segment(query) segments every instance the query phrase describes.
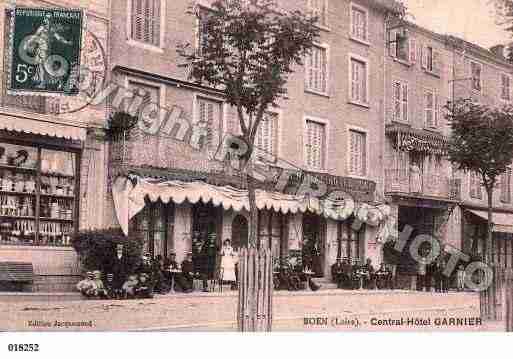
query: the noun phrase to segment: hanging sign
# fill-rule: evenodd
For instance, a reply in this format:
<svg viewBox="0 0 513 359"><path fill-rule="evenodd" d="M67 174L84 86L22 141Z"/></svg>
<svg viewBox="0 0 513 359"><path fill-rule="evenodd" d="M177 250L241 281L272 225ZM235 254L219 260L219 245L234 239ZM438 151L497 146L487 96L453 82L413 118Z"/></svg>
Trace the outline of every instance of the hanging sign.
<svg viewBox="0 0 513 359"><path fill-rule="evenodd" d="M79 91L80 67L81 51L84 17L82 10L61 8L56 9L16 8L11 17L10 43L11 57L8 84L9 94L33 95L38 94L46 96L50 94L63 95L77 95Z"/></svg>

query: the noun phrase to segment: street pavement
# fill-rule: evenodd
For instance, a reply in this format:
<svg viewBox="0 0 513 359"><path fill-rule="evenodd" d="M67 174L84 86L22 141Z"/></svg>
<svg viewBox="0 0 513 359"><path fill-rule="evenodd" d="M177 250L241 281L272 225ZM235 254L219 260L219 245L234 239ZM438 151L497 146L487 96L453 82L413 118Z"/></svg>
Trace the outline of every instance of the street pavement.
<svg viewBox="0 0 513 359"><path fill-rule="evenodd" d="M273 331L486 331L503 331L502 323L480 323L478 295L474 293L425 293L410 291L340 290L335 289L316 292L275 292L273 300ZM5 331L217 331L236 330L237 291L220 293L203 293L159 295L152 299L115 301L109 300L69 300L73 297L54 298L45 296L30 298L20 296L18 301L11 296L0 295L0 330Z"/></svg>

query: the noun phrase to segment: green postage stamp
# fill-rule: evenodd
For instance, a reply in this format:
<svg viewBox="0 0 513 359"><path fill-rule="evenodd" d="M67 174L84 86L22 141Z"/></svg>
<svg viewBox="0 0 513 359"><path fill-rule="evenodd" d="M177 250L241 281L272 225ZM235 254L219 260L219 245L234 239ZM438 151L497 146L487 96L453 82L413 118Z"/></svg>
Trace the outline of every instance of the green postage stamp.
<svg viewBox="0 0 513 359"><path fill-rule="evenodd" d="M13 12L11 19L10 43L11 47L11 65L9 71L9 93L14 94L36 94L77 95L79 90L81 49L84 20L83 10L75 9L52 9L16 8Z"/></svg>

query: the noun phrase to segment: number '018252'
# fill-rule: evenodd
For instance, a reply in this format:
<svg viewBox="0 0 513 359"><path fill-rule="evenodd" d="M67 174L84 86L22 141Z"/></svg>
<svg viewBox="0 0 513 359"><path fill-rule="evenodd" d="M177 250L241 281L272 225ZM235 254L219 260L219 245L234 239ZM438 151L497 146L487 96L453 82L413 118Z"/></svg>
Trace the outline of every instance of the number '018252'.
<svg viewBox="0 0 513 359"><path fill-rule="evenodd" d="M39 344L8 344L8 351L11 352L38 352L39 350Z"/></svg>

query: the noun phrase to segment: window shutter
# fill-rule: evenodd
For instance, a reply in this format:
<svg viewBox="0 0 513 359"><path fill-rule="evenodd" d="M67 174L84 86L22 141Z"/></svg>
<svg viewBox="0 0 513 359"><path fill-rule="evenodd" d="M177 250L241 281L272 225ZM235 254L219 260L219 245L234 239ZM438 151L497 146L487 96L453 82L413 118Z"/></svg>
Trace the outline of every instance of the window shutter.
<svg viewBox="0 0 513 359"><path fill-rule="evenodd" d="M438 127L439 125L439 116L440 112L439 103L439 99L438 95L434 95L434 100L435 104L434 109L434 122L433 120L434 127Z"/></svg>
<svg viewBox="0 0 513 359"><path fill-rule="evenodd" d="M361 92L362 90L361 98L362 102L366 103L368 102L367 93L367 69L366 65L362 63L361 65L360 63L361 75L360 73L361 79Z"/></svg>
<svg viewBox="0 0 513 359"><path fill-rule="evenodd" d="M441 73L441 67L442 69L441 63L440 52L435 50L433 50L433 72L438 75L442 74Z"/></svg>
<svg viewBox="0 0 513 359"><path fill-rule="evenodd" d="M402 120L405 122L407 122L409 118L408 109L408 86L407 84L403 84L402 89Z"/></svg>
<svg viewBox="0 0 513 359"><path fill-rule="evenodd" d="M351 71L352 83L351 81L352 86L351 97L354 101L358 99L358 73L357 66L356 62L352 60L351 63Z"/></svg>
<svg viewBox="0 0 513 359"><path fill-rule="evenodd" d="M394 89L393 93L394 97L394 108L393 117L395 121L400 121L401 117L401 84L398 82L394 82Z"/></svg>
<svg viewBox="0 0 513 359"><path fill-rule="evenodd" d="M420 45L420 56L419 56L421 60L421 68L423 69L427 69L427 54L428 52L425 46L424 44Z"/></svg>
<svg viewBox="0 0 513 359"><path fill-rule="evenodd" d="M427 127L433 127L434 125L433 110L434 95L430 92L426 92L425 95L425 122Z"/></svg>
<svg viewBox="0 0 513 359"><path fill-rule="evenodd" d="M410 38L410 56L409 61L413 64L417 63L416 62L417 56L417 50L416 39L414 38Z"/></svg>
<svg viewBox="0 0 513 359"><path fill-rule="evenodd" d="M390 30L389 49L389 53L391 57L397 57L397 34L398 34L397 30Z"/></svg>
<svg viewBox="0 0 513 359"><path fill-rule="evenodd" d="M327 89L327 70L328 72L327 65L327 53L325 49L320 50L320 61L321 61L320 65L321 85L321 91L326 93Z"/></svg>

